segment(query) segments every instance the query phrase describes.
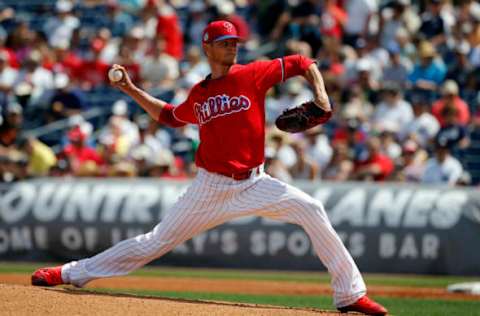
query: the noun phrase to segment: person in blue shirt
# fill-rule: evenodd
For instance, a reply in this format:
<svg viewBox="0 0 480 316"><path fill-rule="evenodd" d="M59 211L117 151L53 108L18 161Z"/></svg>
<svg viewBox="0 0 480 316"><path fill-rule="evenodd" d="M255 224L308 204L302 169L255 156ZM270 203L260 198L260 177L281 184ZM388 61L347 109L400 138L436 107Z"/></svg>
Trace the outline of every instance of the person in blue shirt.
<svg viewBox="0 0 480 316"><path fill-rule="evenodd" d="M432 101L435 99L438 86L444 81L447 70L445 66L441 60L436 59L436 51L434 46L428 42L421 42L419 45L419 53L420 61L415 65L413 70L408 77L409 84L414 91L424 95L427 99Z"/></svg>

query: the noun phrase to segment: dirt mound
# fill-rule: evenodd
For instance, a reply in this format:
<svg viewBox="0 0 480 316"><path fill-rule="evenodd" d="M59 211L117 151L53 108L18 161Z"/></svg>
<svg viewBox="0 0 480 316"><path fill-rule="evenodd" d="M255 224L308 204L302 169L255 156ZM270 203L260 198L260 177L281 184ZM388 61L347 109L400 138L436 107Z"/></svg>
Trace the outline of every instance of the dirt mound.
<svg viewBox="0 0 480 316"><path fill-rule="evenodd" d="M331 296L332 292L331 287L327 284L320 283L288 282L260 280L240 280L197 278L190 278L184 277L180 278L168 277L145 277L127 276L125 277L120 277L96 280L87 285L88 288L106 288L122 290L123 289L164 291L216 293L229 293L259 295L318 295ZM367 287L369 295L374 296L422 298L449 300L478 300L480 296L462 293L449 293L443 288L429 288L398 286L387 286L371 285ZM0 274L0 283L30 285L30 276L23 274Z"/></svg>
<svg viewBox="0 0 480 316"><path fill-rule="evenodd" d="M333 312L325 312L317 310L299 309L269 306L220 302L185 300L127 295L118 295L93 293L67 288L45 288L20 285L0 284L0 300L2 304L1 315L90 315L95 314L96 316L107 315L202 315L208 316L215 315L265 315L318 315L327 316L340 314Z"/></svg>

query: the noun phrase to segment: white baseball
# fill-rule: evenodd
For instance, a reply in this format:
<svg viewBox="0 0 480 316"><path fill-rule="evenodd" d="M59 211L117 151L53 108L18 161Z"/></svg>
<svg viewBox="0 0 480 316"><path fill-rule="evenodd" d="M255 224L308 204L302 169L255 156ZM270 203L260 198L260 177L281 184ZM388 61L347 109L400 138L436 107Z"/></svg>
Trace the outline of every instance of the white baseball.
<svg viewBox="0 0 480 316"><path fill-rule="evenodd" d="M123 76L123 72L121 70L113 68L111 68L108 73L108 75L109 79L113 82L117 82L121 80L122 80Z"/></svg>

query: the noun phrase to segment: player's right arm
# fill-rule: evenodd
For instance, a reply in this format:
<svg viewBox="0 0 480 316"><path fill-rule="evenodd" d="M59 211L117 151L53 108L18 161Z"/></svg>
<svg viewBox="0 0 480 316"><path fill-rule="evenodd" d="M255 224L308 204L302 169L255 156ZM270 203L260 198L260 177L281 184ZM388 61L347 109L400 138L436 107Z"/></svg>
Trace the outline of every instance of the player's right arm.
<svg viewBox="0 0 480 316"><path fill-rule="evenodd" d="M179 127L184 125L187 123L177 119L174 115L173 112L174 107L170 104L160 99L154 97L139 88L133 84L126 70L122 65L115 64L111 67L122 71L123 75L122 79L116 82L110 81L111 85L117 88L128 95L138 103L154 120L159 121L171 127Z"/></svg>

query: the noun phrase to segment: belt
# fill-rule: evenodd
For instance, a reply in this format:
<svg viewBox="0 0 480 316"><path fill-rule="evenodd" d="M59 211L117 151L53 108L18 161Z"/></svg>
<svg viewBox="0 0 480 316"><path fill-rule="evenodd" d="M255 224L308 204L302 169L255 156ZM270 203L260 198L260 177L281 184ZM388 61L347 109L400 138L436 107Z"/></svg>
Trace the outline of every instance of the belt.
<svg viewBox="0 0 480 316"><path fill-rule="evenodd" d="M248 179L253 176L261 174L263 170L263 164L259 166L248 170L243 172L235 173L218 173L220 174L227 177L231 178L235 180L244 180Z"/></svg>

